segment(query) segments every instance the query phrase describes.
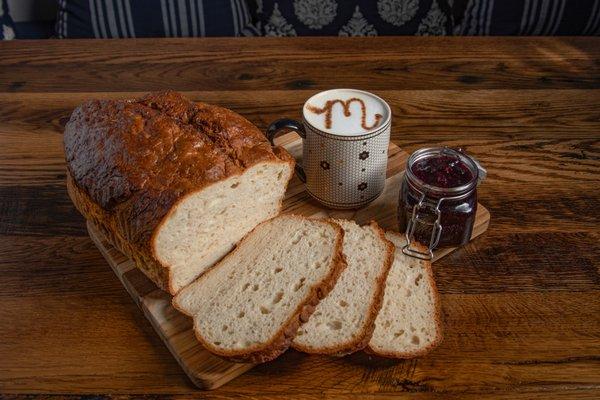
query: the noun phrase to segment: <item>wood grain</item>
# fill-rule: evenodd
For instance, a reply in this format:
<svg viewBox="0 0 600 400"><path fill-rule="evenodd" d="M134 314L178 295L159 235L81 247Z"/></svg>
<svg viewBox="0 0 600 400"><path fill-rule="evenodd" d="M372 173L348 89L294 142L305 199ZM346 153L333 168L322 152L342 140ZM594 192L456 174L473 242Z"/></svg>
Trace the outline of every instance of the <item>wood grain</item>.
<svg viewBox="0 0 600 400"><path fill-rule="evenodd" d="M229 362L211 354L200 346L195 336L191 319L174 309L171 304L172 296L161 290L142 273L136 268L134 263L113 247L110 243L92 223L88 221L87 228L90 236L132 298L148 319L156 332L190 379L196 386L202 389L215 389L228 382L253 367L253 364L246 364Z"/></svg>
<svg viewBox="0 0 600 400"><path fill-rule="evenodd" d="M490 39L486 38L439 38L435 41L424 38L340 38L325 40L321 38L240 38L233 44L227 39L190 40L162 39L158 52L155 39L141 39L120 42L79 40L75 43L56 42L31 42L24 46L17 43L3 45L0 63L0 91L7 92L66 92L95 91L101 88L106 91L121 91L125 81L130 90L142 91L167 89L184 90L199 88L207 90L282 89L292 90L337 87L360 87L371 91L391 87L406 89L458 88L474 86L481 88L598 88L597 61L600 54L599 38L576 39L568 38L533 38L526 40L515 38Z"/></svg>
<svg viewBox="0 0 600 400"><path fill-rule="evenodd" d="M173 397L282 399L361 398L517 399L600 398L600 241L598 211L600 207L600 38L462 38L414 38L340 39L336 38L91 41L0 41L0 359L0 394L51 394L71 398L90 395L140 398ZM463 249L436 261L434 273L442 296L446 331L445 342L427 358L396 363L385 360L334 359L289 352L276 362L260 366L215 391L198 393L88 238L84 222L66 197L62 128L74 107L89 98L122 98L157 89L178 89L194 98L233 108L263 129L274 119L284 117L298 118L302 102L318 90L341 86L372 90L390 102L393 113L392 138L405 152L440 144L464 147L486 166L490 176L479 188L480 200L494 215L487 233Z"/></svg>

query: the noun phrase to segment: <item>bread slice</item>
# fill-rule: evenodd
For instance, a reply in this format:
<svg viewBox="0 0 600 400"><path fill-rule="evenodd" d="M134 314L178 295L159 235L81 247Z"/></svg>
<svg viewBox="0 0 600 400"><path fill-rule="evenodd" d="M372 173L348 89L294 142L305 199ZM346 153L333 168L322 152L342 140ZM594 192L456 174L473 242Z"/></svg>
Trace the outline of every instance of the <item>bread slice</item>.
<svg viewBox="0 0 600 400"><path fill-rule="evenodd" d="M194 328L197 338L206 349L218 355L235 361L262 362L274 359L288 348L301 322L306 321L319 301L330 291L346 264L342 251L344 233L340 226L329 221L311 219L290 215L283 215L260 224L240 242L236 249L206 273L174 297L173 304L177 309L194 318Z"/></svg>
<svg viewBox="0 0 600 400"><path fill-rule="evenodd" d="M343 355L362 349L367 345L374 327L374 322L382 301L384 284L393 259L394 245L386 239L383 230L374 222L367 226L361 227L354 222L346 220L332 220L345 230L343 249L348 265L332 291L317 307L315 312L307 322L301 326L293 343L294 349L310 353Z"/></svg>
<svg viewBox="0 0 600 400"><path fill-rule="evenodd" d="M366 351L385 357L400 358L410 358L422 355L437 346L442 341L442 332L439 297L433 276L431 265L429 261L420 260L406 255L402 252L402 247L406 244L404 236L396 233L387 232L386 237L393 242L396 247L394 262L387 279L382 307L375 322L375 329Z"/></svg>

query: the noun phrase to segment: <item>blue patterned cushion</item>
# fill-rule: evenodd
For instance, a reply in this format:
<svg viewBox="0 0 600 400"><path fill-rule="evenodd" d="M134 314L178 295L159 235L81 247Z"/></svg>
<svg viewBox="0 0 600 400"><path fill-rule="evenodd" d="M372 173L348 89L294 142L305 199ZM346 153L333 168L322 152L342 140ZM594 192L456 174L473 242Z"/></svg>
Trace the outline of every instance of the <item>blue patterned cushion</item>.
<svg viewBox="0 0 600 400"><path fill-rule="evenodd" d="M456 34L467 35L600 35L600 0L470 0L467 5L462 23L456 29Z"/></svg>
<svg viewBox="0 0 600 400"><path fill-rule="evenodd" d="M56 25L56 33L59 38L121 38L144 37L181 37L254 35L249 12L245 0L124 0L59 0L59 8Z"/></svg>
<svg viewBox="0 0 600 400"><path fill-rule="evenodd" d="M255 0L257 4L257 29L265 36L359 36L396 35L444 35L452 33L452 24L451 9L446 0Z"/></svg>
<svg viewBox="0 0 600 400"><path fill-rule="evenodd" d="M0 0L0 40L10 40L15 38L15 26L13 21L9 13L8 5L6 0Z"/></svg>

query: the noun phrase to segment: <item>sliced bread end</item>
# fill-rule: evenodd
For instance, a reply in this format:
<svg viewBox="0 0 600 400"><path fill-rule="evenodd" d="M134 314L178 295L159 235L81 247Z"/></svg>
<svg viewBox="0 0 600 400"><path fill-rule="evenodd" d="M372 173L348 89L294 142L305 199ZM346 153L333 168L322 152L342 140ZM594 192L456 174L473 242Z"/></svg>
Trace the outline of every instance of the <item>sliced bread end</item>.
<svg viewBox="0 0 600 400"><path fill-rule="evenodd" d="M375 327L370 342L364 350L368 353L390 358L412 358L424 355L439 345L442 339L441 305L430 262L413 258L404 254L401 248L406 244L404 236L393 232L386 232L386 237L393 242L396 247L394 262L389 273L384 295L382 308L375 322ZM412 296L410 303L404 299ZM427 250L423 245L421 251ZM416 309L422 307L421 311Z"/></svg>

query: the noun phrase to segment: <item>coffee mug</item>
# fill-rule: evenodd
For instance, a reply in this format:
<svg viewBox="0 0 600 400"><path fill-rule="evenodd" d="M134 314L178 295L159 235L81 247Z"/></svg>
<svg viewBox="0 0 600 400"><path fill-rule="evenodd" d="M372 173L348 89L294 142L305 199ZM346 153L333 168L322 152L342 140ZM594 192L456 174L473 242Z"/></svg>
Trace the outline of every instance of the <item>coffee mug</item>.
<svg viewBox="0 0 600 400"><path fill-rule="evenodd" d="M391 111L389 105L381 98L368 92L352 89L333 89L316 94L307 100L303 107L303 123L290 119L281 119L274 122L268 127L266 135L272 144L276 136L284 130L295 130L303 140L303 152L302 163L295 168L300 179L305 183L307 192L315 199L327 207L339 209L359 208L376 199L383 191L385 185L391 124Z"/></svg>

